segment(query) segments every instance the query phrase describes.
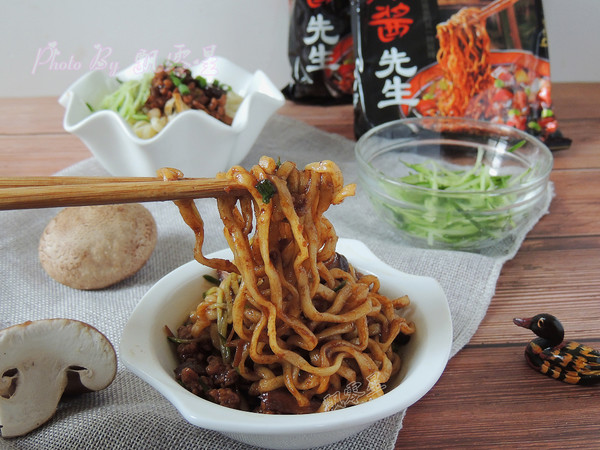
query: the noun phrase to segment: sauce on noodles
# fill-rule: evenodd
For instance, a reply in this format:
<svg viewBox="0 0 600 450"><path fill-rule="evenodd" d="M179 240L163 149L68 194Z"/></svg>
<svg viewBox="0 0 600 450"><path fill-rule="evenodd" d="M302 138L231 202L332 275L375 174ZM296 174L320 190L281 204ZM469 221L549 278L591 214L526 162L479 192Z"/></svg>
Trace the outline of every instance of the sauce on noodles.
<svg viewBox="0 0 600 450"><path fill-rule="evenodd" d="M445 116L454 116L461 117L466 115L470 100L493 83L493 79L491 75L492 67L490 61L490 40L486 28L485 20L479 18L480 8L463 8L451 17L448 21L437 25L437 35L440 47L437 56L438 62L444 73L444 78L449 85L447 90L442 93L438 100L438 111Z"/></svg>
<svg viewBox="0 0 600 450"><path fill-rule="evenodd" d="M300 413L328 411L364 402L383 395L385 384L400 369L401 359L394 350L415 332L415 327L402 316L402 311L410 302L407 296L391 299L380 293L379 279L374 275L359 273L343 256L336 253L337 236L332 225L323 215L327 209L354 194L355 185L344 185L341 170L331 161L313 162L300 171L293 162L278 163L271 158L264 157L249 170L236 166L218 176L243 186L248 194L238 197L230 196L217 199L226 238L233 253L233 261L203 256L204 226L193 200L175 201L185 221L197 236L194 252L197 261L218 271L219 285L211 288L177 333L177 353L181 362L175 374L189 391L225 406L263 413ZM175 169L161 169L160 174L167 180L176 180L183 175ZM266 183L273 185L271 194L266 196L256 187Z"/></svg>

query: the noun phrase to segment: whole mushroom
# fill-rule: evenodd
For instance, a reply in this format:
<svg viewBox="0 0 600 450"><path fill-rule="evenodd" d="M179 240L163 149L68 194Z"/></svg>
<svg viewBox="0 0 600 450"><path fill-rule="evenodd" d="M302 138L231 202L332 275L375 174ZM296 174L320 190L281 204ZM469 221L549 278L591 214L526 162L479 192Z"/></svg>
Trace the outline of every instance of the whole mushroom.
<svg viewBox="0 0 600 450"><path fill-rule="evenodd" d="M73 392L98 391L110 385L116 376L117 364L116 352L108 339L97 329L83 322L70 319L44 319L11 326L0 331L0 430L3 438L19 436L26 434L48 421L56 411L58 403L65 391Z"/></svg>
<svg viewBox="0 0 600 450"><path fill-rule="evenodd" d="M64 208L48 224L41 235L38 249L40 262L45 271L55 280L67 286L77 289L89 290L106 288L138 272L146 263L152 254L157 242L157 227L151 212L142 205L132 204L96 205Z"/></svg>

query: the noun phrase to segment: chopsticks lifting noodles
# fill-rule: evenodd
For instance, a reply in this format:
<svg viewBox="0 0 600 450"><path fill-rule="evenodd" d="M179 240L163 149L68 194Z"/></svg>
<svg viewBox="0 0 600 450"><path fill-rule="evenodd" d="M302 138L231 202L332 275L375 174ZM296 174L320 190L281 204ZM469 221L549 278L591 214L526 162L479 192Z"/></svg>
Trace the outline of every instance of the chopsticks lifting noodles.
<svg viewBox="0 0 600 450"><path fill-rule="evenodd" d="M485 19L502 11L515 4L519 0L496 0L486 6L486 7L482 8L478 16L478 19Z"/></svg>
<svg viewBox="0 0 600 450"><path fill-rule="evenodd" d="M16 177L0 178L0 210L60 207L145 202L176 200L188 198L209 198L243 193L241 188L227 180L221 180L209 178L185 178L175 181L165 181L160 178L144 177L129 177L125 178L107 177L71 177L53 176L51 177Z"/></svg>
<svg viewBox="0 0 600 450"><path fill-rule="evenodd" d="M485 20L490 17L503 11L514 5L518 0L494 0L483 8L480 8L478 13L469 18L468 23L473 23L474 21ZM442 23L447 23L450 19L447 21Z"/></svg>

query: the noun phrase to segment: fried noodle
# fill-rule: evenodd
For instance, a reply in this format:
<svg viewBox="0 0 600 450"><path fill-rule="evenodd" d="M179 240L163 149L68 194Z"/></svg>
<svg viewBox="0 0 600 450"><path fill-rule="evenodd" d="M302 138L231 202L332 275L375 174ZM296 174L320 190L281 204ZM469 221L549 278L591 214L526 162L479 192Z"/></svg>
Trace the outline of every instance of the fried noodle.
<svg viewBox="0 0 600 450"><path fill-rule="evenodd" d="M338 238L332 225L323 215L330 206L341 203L346 197L354 195L355 185L344 185L341 170L331 161L313 162L300 171L293 162L278 163L270 157L264 157L250 170L237 166L217 176L243 186L248 195L226 196L218 199L218 208L224 227L224 234L233 253L233 261L205 257L202 251L204 240L204 224L193 200L175 201L182 216L196 235L194 254L197 261L216 270L228 273L219 287L207 292L206 297L190 315L193 337L213 333L213 342L221 340L231 352L229 361L243 379L250 383L249 394L256 396L277 389L285 388L302 408L318 401L317 411L326 411L367 401L382 395L385 383L400 369L401 361L391 344L397 339L413 334L416 328L402 316L400 311L410 303L408 296L392 299L381 294L377 276L359 273L335 250ZM162 169L158 172L165 180L176 180L183 175L175 169ZM261 182L271 183L275 189L271 198L264 198L258 187ZM360 395L350 386L360 387Z"/></svg>
<svg viewBox="0 0 600 450"><path fill-rule="evenodd" d="M483 91L494 82L491 74L490 51L490 40L484 19L479 18L480 8L462 8L447 21L437 25L437 36L440 48L436 57L446 81L449 85L447 90L438 100L438 111L445 116L465 116L471 98Z"/></svg>

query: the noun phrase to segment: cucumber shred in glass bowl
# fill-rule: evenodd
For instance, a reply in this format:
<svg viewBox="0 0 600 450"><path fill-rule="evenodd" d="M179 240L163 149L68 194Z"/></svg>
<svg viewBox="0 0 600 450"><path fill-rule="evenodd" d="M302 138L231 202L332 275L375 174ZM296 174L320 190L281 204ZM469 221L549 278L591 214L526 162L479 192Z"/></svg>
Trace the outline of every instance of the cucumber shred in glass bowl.
<svg viewBox="0 0 600 450"><path fill-rule="evenodd" d="M398 229L400 238L416 246L464 250L477 250L491 246L523 229L538 212L547 199L549 174L552 168L552 155L548 148L538 140L511 127L466 119L452 118L428 118L424 119L406 119L388 123L374 128L360 138L356 146L360 182L380 216Z"/></svg>

